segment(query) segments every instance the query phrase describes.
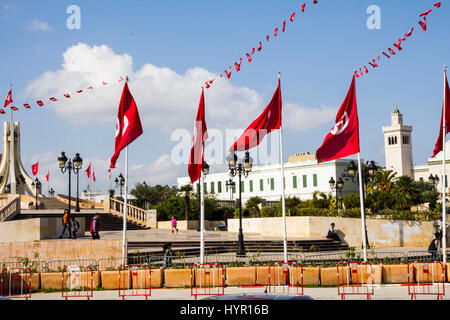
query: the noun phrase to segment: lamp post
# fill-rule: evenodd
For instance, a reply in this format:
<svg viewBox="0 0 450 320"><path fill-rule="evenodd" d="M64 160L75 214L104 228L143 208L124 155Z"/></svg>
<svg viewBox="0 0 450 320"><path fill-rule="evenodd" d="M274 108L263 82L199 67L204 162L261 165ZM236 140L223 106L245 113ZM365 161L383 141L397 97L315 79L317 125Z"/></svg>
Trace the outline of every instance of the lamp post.
<svg viewBox="0 0 450 320"><path fill-rule="evenodd" d="M440 180L437 174L433 177L433 176L431 173L430 176L428 178L428 182L434 186L436 189L436 187L439 183L439 179Z"/></svg>
<svg viewBox="0 0 450 320"><path fill-rule="evenodd" d="M76 171L77 181L77 198L76 203L75 212L80 212L79 199L79 170ZM79 153L76 153L76 155L74 159L74 162L77 161L79 162L80 160L82 163L82 159L80 157Z"/></svg>
<svg viewBox="0 0 450 320"><path fill-rule="evenodd" d="M362 179L363 197L362 202L365 198L366 188L366 183L370 181L371 183L378 169L373 160L369 161L371 162L366 162L366 165L361 168L362 175ZM358 168L354 161L352 159L349 164L342 174L342 177L346 179L350 178L353 183L359 183L359 179ZM367 228L366 223L364 226L367 248L371 248L370 247L368 240L367 232Z"/></svg>
<svg viewBox="0 0 450 320"><path fill-rule="evenodd" d="M69 202L68 204L69 216L71 212L71 174L72 170L76 175L78 173L82 166L82 160L78 153L76 153L76 157L72 160L67 158L65 154L65 152L61 152L61 156L59 157L58 158L58 163L62 173L64 174L67 170L68 171L69 179L69 192L68 197L69 195Z"/></svg>
<svg viewBox="0 0 450 320"><path fill-rule="evenodd" d="M38 179L37 176L36 178L31 184L35 189L35 209L37 210L39 209L38 204L38 193L41 187L41 183Z"/></svg>
<svg viewBox="0 0 450 320"><path fill-rule="evenodd" d="M53 188L50 188L49 193L50 196L53 197L55 192Z"/></svg>
<svg viewBox="0 0 450 320"><path fill-rule="evenodd" d="M125 182L125 180L122 174L120 173L118 177L116 177L114 181L116 185L116 188L119 187L120 193L120 197L122 200L122 187L124 186Z"/></svg>
<svg viewBox="0 0 450 320"><path fill-rule="evenodd" d="M239 212L239 231L238 240L239 246L237 252L237 257L245 257L246 254L244 244L244 238L242 230L242 200L241 177L243 174L246 179L252 167L252 160L250 156L248 151L247 151L243 160L238 163L238 159L235 153L233 151L228 155L227 160L229 165L230 177L232 178L238 175L239 179Z"/></svg>
<svg viewBox="0 0 450 320"><path fill-rule="evenodd" d="M329 179L329 184L332 191L332 192L336 191L336 209L339 210L338 205L339 197L339 193L341 193L341 199L342 197L342 191L344 184L344 182L342 178L339 178L336 182L332 176L330 180Z"/></svg>

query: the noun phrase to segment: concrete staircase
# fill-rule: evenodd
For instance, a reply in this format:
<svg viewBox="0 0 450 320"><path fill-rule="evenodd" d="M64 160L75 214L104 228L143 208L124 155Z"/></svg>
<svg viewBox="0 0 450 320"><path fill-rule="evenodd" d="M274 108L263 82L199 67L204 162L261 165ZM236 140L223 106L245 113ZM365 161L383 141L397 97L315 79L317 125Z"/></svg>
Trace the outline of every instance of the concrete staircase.
<svg viewBox="0 0 450 320"><path fill-rule="evenodd" d="M68 205L57 199L52 197L39 197L38 199L41 203L42 204L42 208L47 209L57 209L64 210Z"/></svg>

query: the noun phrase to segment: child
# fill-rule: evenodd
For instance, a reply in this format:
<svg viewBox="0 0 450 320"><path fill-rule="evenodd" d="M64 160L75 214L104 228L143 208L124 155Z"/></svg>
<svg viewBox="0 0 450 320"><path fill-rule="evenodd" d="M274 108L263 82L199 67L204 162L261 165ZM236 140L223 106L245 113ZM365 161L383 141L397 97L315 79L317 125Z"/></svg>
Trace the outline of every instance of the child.
<svg viewBox="0 0 450 320"><path fill-rule="evenodd" d="M172 220L171 222L172 228L171 232L173 233L174 231L174 227L176 230L176 232L178 232L177 225L177 220L173 217L175 216L172 216Z"/></svg>

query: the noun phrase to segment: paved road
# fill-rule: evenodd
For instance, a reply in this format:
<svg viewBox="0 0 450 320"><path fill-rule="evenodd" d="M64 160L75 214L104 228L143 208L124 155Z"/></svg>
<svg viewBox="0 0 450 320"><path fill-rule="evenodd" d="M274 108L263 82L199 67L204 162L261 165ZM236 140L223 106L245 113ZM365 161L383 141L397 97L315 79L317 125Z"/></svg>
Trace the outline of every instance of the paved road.
<svg viewBox="0 0 450 320"><path fill-rule="evenodd" d="M407 286L397 285L385 285L381 286L375 286L373 300L410 300ZM152 289L150 300L194 300L189 289L170 289L163 288L159 289ZM309 296L316 300L341 300L337 293L337 288L304 288L304 294ZM225 294L264 294L265 287L229 287L225 289ZM122 300L118 295L118 291L95 291L92 300ZM63 300L60 293L33 293L30 300ZM366 296L348 296L347 300L365 300ZM417 300L436 300L436 296L419 296ZM144 297L127 297L126 300L144 300ZM444 296L444 300L450 300L450 293ZM450 289L450 284L446 284L445 288L446 292ZM81 298L70 298L70 300L77 300Z"/></svg>

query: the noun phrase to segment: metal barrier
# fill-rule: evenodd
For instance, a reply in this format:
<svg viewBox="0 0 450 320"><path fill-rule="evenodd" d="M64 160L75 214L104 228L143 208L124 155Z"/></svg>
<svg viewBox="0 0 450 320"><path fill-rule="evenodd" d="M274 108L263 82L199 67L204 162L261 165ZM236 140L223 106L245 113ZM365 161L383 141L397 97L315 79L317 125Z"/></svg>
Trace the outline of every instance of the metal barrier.
<svg viewBox="0 0 450 320"><path fill-rule="evenodd" d="M119 297L122 297L123 301L127 296L143 296L147 301L149 296L151 296L151 270L148 265L140 264L135 264L133 265L124 265L120 266L119 271Z"/></svg>
<svg viewBox="0 0 450 320"><path fill-rule="evenodd" d="M97 261L98 269L101 270L117 270L123 265L122 260L122 258L103 258L105 259L100 259ZM124 262L127 263L127 260Z"/></svg>
<svg viewBox="0 0 450 320"><path fill-rule="evenodd" d="M411 295L411 300L416 300L418 295L436 295L438 300L442 300L445 293L445 269L443 263L434 261L417 261L408 263L408 294Z"/></svg>
<svg viewBox="0 0 450 320"><path fill-rule="evenodd" d="M94 259L74 259L70 260L50 260L46 262L45 271L46 272L67 272L68 265L69 266L87 266L91 267L93 271L98 269L98 261Z"/></svg>
<svg viewBox="0 0 450 320"><path fill-rule="evenodd" d="M292 292L297 295L303 295L303 269L302 265L296 262L276 262L270 264L268 270L268 288L269 293L275 293L278 291L277 289L281 290L283 294L288 294Z"/></svg>
<svg viewBox="0 0 450 320"><path fill-rule="evenodd" d="M77 265L68 266L68 267L62 271L62 298L65 298L66 300L71 297L74 298L87 298L87 300L93 297L93 269L90 265L86 267Z"/></svg>
<svg viewBox="0 0 450 320"><path fill-rule="evenodd" d="M225 274L223 266L221 264L213 263L205 263L201 264L194 264L191 268L191 296L194 296L196 300L199 295L224 295L225 280L224 277Z"/></svg>
<svg viewBox="0 0 450 320"><path fill-rule="evenodd" d="M27 300L31 298L31 270L28 268L17 268L4 268L1 273L0 286L0 296L8 298L22 298Z"/></svg>
<svg viewBox="0 0 450 320"><path fill-rule="evenodd" d="M345 300L345 296L350 295L365 295L369 301L374 293L374 275L372 267L372 264L359 261L352 261L345 263L338 263L337 268L337 275L338 295L340 295L342 300Z"/></svg>

